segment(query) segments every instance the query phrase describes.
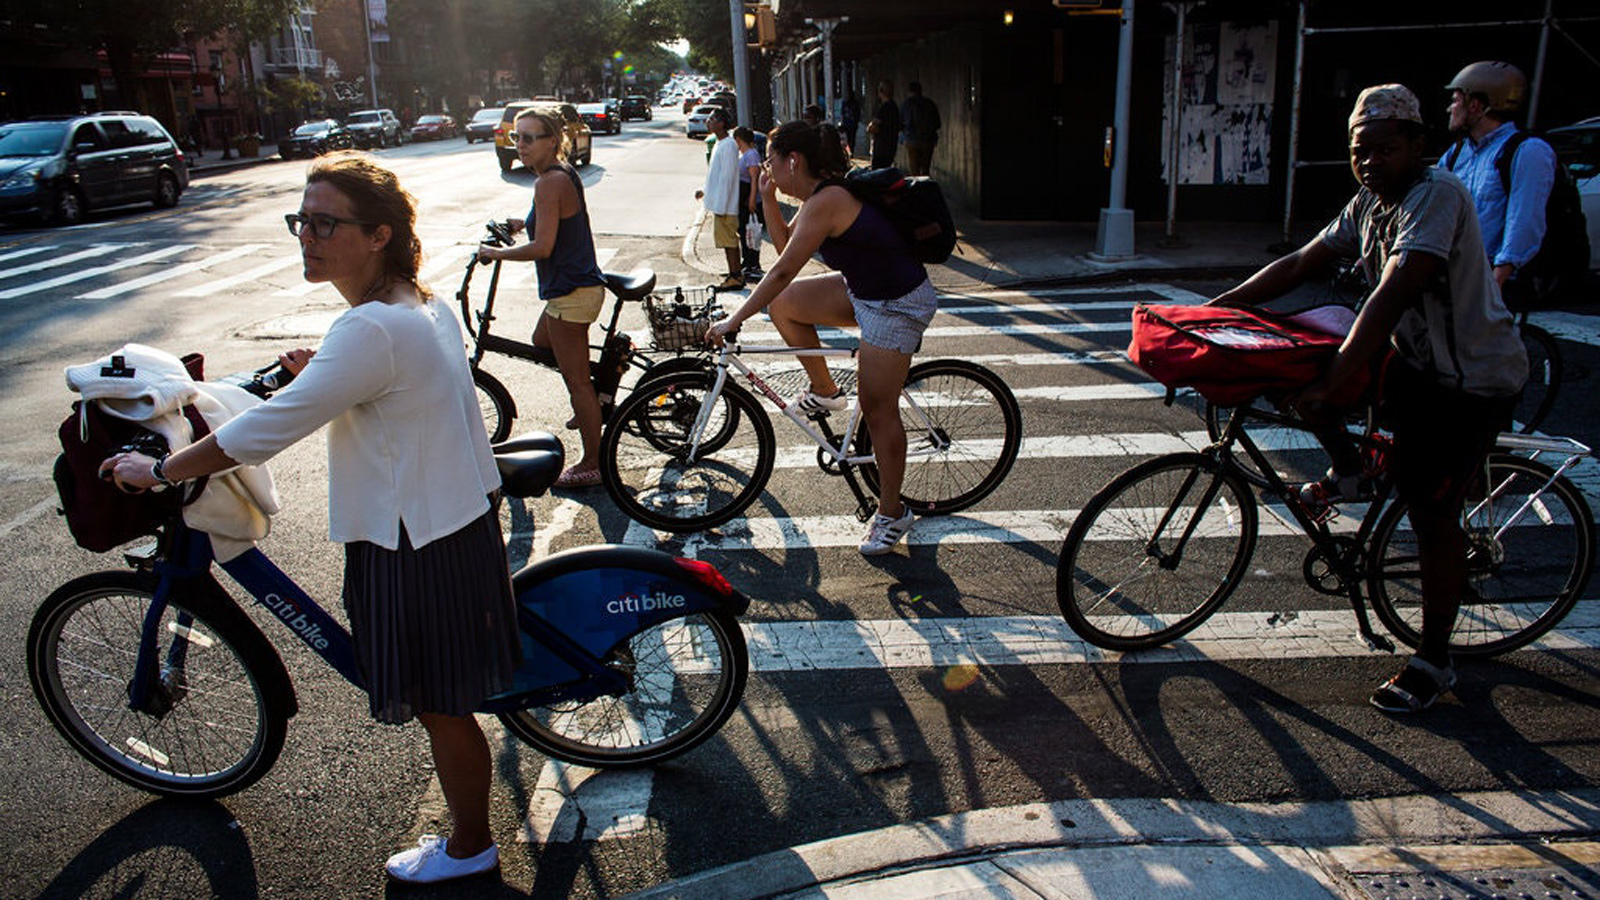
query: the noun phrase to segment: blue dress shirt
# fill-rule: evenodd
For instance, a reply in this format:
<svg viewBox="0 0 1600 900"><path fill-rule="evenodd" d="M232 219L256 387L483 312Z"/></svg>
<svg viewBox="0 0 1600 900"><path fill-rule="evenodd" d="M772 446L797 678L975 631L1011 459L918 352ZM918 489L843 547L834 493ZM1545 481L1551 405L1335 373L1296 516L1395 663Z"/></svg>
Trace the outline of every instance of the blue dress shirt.
<svg viewBox="0 0 1600 900"><path fill-rule="evenodd" d="M1502 146L1518 130L1515 123L1507 122L1474 143L1470 138L1465 140L1450 170L1465 184L1473 196L1485 248L1492 265L1522 266L1536 255L1546 231L1545 210L1554 179L1556 159L1553 149L1542 139L1529 137L1518 148L1511 165L1511 193L1507 196L1495 163Z"/></svg>

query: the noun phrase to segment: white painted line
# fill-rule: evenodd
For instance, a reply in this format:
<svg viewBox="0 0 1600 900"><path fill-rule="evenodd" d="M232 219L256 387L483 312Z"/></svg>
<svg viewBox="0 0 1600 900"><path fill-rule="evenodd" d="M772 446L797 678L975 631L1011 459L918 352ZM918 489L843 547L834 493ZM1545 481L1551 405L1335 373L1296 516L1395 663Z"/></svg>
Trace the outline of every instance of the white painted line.
<svg viewBox="0 0 1600 900"><path fill-rule="evenodd" d="M273 292L272 297L302 298L323 288L333 290L330 282L306 282L302 284L295 285Z"/></svg>
<svg viewBox="0 0 1600 900"><path fill-rule="evenodd" d="M1061 296L1072 297L1112 294L1119 295L1146 293L1153 294L1169 303L1183 305L1196 305L1206 302L1209 298L1194 292L1163 283L1143 283L1139 284L1102 285L1024 290L1013 289L967 293L955 292L940 292L939 300L980 300ZM1108 305L1090 303L1089 308Z"/></svg>
<svg viewBox="0 0 1600 900"><path fill-rule="evenodd" d="M1543 311L1530 314L1530 321L1544 328L1557 338L1590 345L1600 345L1600 317L1565 312Z"/></svg>
<svg viewBox="0 0 1600 900"><path fill-rule="evenodd" d="M264 244L245 244L205 259L177 266L136 279L80 295L75 299L107 299L151 285L160 283L221 264L255 252L268 246Z"/></svg>
<svg viewBox="0 0 1600 900"><path fill-rule="evenodd" d="M139 265L157 261L193 249L195 245L187 244L181 244L126 259L116 263L80 270L71 274L17 288L0 292L0 299L8 299L91 278Z"/></svg>
<svg viewBox="0 0 1600 900"><path fill-rule="evenodd" d="M517 838L519 843L551 844L615 839L633 836L646 829L654 773L649 769L602 771L550 760L545 763L529 801L524 826Z"/></svg>
<svg viewBox="0 0 1600 900"><path fill-rule="evenodd" d="M1351 610L1232 612L1223 609L1185 638L1167 647L1128 653L1104 650L1082 641L1059 616L1035 616L743 623L753 671L770 672L919 668L949 668L947 683L959 690L989 667L1095 663L1160 663L1255 659L1359 657L1373 652L1359 636ZM1531 646L1548 649L1590 649L1600 647L1600 603L1585 600L1555 630Z"/></svg>
<svg viewBox="0 0 1600 900"><path fill-rule="evenodd" d="M297 253L292 255L279 258L253 268L237 275L178 292L175 296L186 297L198 297L209 296L242 283L255 281L284 269L302 264L302 256Z"/></svg>
<svg viewBox="0 0 1600 900"><path fill-rule="evenodd" d="M22 249L0 255L0 262L6 262L15 259L43 252L48 252L58 249L58 245L42 245Z"/></svg>
<svg viewBox="0 0 1600 900"><path fill-rule="evenodd" d="M96 244L91 248L48 260L0 270L0 278L7 278L66 265L85 259L101 257L120 249L144 245L140 243L112 243L110 244ZM56 249L52 247L44 249Z"/></svg>
<svg viewBox="0 0 1600 900"><path fill-rule="evenodd" d="M55 508L58 501L56 497L49 497L30 507L9 521L0 525L0 538L4 538L8 534Z"/></svg>

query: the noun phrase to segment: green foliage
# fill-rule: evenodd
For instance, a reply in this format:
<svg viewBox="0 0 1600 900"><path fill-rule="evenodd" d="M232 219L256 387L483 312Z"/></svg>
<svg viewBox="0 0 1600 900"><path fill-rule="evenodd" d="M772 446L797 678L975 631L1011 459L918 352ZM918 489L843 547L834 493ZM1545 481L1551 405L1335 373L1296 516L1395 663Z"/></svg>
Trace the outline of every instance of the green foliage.
<svg viewBox="0 0 1600 900"><path fill-rule="evenodd" d="M730 8L728 0L660 0L663 4L672 8L677 34L690 43L688 62L692 68L732 81L733 68Z"/></svg>

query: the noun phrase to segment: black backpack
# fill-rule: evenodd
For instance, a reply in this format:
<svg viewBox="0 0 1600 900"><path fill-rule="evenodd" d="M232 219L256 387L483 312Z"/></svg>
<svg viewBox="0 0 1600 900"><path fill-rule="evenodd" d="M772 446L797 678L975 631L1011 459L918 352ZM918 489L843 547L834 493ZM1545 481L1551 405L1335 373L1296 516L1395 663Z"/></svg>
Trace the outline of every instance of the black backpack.
<svg viewBox="0 0 1600 900"><path fill-rule="evenodd" d="M1545 210L1546 232L1536 256L1518 270L1516 280L1526 283L1538 297L1548 297L1581 284L1588 278L1591 249L1587 233L1587 226L1575 180L1558 158L1554 173L1554 180ZM1512 166L1516 152L1527 139L1536 135L1519 130L1506 140L1494 162L1504 191L1508 197L1512 186ZM1459 140L1447 153L1443 161L1446 168L1452 170L1464 142Z"/></svg>
<svg viewBox="0 0 1600 900"><path fill-rule="evenodd" d="M883 211L887 219L906 240L914 258L923 263L942 263L952 254L957 240L955 225L942 191L931 178L906 176L895 166L876 169L854 169L844 178L830 182L842 185L858 199Z"/></svg>

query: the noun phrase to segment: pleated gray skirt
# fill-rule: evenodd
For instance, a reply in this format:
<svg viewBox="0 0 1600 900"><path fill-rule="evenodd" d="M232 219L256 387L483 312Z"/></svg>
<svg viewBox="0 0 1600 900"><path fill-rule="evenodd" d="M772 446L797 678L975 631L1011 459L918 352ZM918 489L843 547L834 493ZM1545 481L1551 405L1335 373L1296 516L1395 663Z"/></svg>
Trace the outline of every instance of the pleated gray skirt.
<svg viewBox="0 0 1600 900"><path fill-rule="evenodd" d="M498 517L492 510L453 534L414 549L402 525L399 548L391 551L366 541L346 544L344 602L373 718L385 723L402 724L420 713L463 715L473 712L489 696L509 688L522 654L515 605Z"/></svg>

